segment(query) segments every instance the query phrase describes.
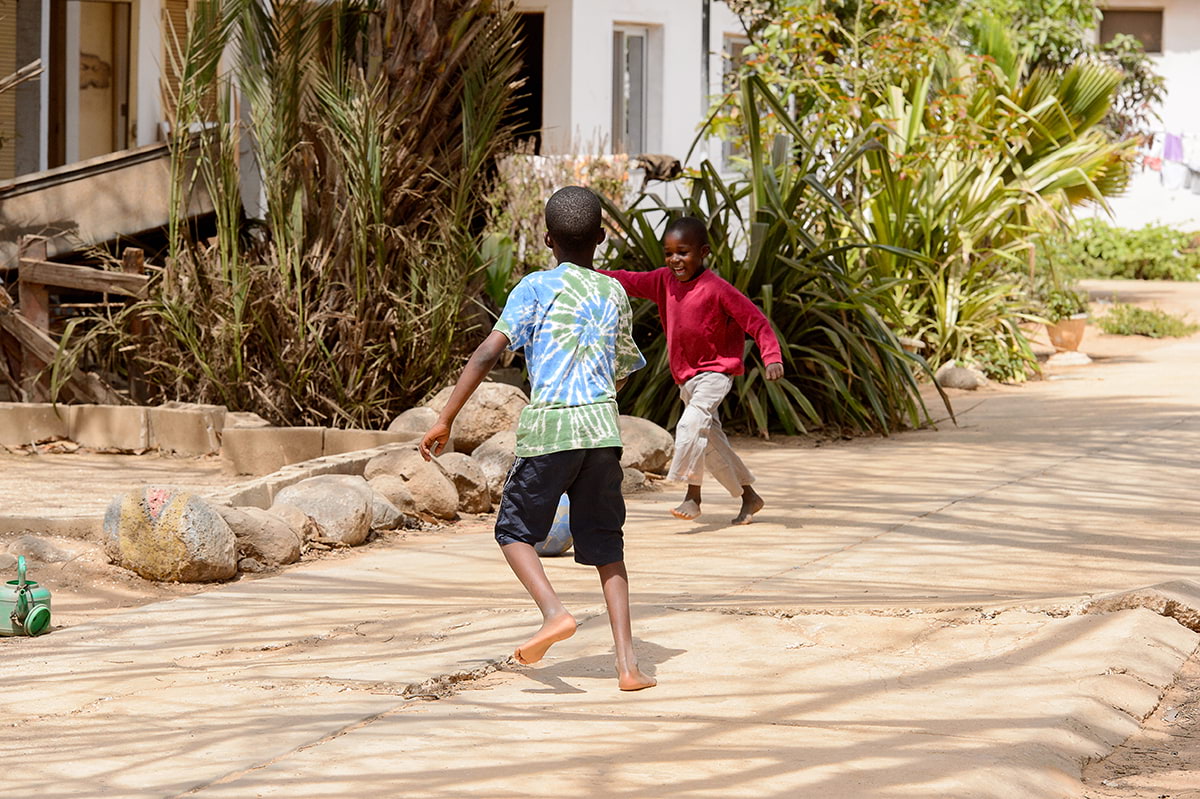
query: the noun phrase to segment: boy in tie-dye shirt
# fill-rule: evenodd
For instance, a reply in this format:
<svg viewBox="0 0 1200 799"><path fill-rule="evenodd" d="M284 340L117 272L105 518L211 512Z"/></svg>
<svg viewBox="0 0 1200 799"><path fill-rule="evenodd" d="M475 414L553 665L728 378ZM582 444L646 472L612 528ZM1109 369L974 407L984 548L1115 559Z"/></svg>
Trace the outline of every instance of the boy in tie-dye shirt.
<svg viewBox="0 0 1200 799"><path fill-rule="evenodd" d="M506 482L496 524L496 538L508 563L543 613L543 626L513 653L520 663L538 662L552 644L571 636L577 627L574 617L566 610L546 576L533 546L547 537L562 493L570 497L570 523L577 562L598 567L615 645L620 690L639 690L657 684L640 670L633 650L622 530L625 518L616 391L630 373L646 364L631 337L631 316L628 298L618 282L592 270L595 247L604 240L599 200L585 188L569 187L553 195L546 206L546 244L555 252L557 268L528 275L512 290L500 319L466 366L437 422L426 434L419 447L427 459L443 450L455 417L505 349L524 349L531 383L531 401L521 414L517 432L516 459Z"/></svg>

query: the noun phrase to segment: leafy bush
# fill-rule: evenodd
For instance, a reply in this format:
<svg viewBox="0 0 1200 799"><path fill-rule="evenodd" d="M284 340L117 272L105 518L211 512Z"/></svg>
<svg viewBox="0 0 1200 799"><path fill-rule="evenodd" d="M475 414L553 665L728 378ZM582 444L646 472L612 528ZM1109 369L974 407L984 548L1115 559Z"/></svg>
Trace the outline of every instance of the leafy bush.
<svg viewBox="0 0 1200 799"><path fill-rule="evenodd" d="M1043 255L1067 279L1112 278L1155 280L1197 280L1200 276L1200 235L1177 231L1167 226L1151 225L1135 230L1116 227L1096 219L1087 219L1079 222L1074 230L1063 236L1050 238L1046 242Z"/></svg>
<svg viewBox="0 0 1200 799"><path fill-rule="evenodd" d="M871 145L867 137L827 164L777 97L757 77L744 81L741 91L742 116L748 126L750 176L726 182L709 161L691 179L691 189L678 209L652 203L626 211L607 204L616 226L607 260L608 268L653 269L664 265L659 231L666 217L686 213L707 221L712 249L707 266L763 307L783 346L785 378L775 383L765 381L758 358L747 358L747 373L737 379L727 402L732 424L761 434L774 428L793 433L816 427L885 432L924 422L926 416L915 375L928 369L923 360L904 351L888 321L898 314L893 302L894 279L879 279L857 254L870 246L843 207L833 199L829 186L855 166ZM665 341L653 303L641 303L635 310L635 335L643 347L649 366L635 374L621 397L624 410L670 425L682 410L667 364ZM760 148L760 121L769 114L787 131L768 149Z"/></svg>
<svg viewBox="0 0 1200 799"><path fill-rule="evenodd" d="M1048 322L1055 323L1080 313L1084 313L1088 310L1087 299L1083 293L1070 289L1059 288L1047 292L1043 299L1043 314Z"/></svg>
<svg viewBox="0 0 1200 799"><path fill-rule="evenodd" d="M525 274L553 266L552 252L542 242L545 228L543 219L546 200L557 190L569 185L583 185L621 207L631 200L629 188L629 156L625 154L594 154L585 151L593 148L575 147L572 155L535 155L528 142L514 152L498 160L497 177L487 198L489 208L484 258L488 265L485 291L497 312L502 308L509 292Z"/></svg>
<svg viewBox="0 0 1200 799"><path fill-rule="evenodd" d="M1116 303L1106 314L1099 319L1099 325L1105 333L1116 335L1139 335L1153 338L1176 337L1187 337L1200 330L1200 325L1189 323L1183 318L1159 309L1145 309L1126 303Z"/></svg>

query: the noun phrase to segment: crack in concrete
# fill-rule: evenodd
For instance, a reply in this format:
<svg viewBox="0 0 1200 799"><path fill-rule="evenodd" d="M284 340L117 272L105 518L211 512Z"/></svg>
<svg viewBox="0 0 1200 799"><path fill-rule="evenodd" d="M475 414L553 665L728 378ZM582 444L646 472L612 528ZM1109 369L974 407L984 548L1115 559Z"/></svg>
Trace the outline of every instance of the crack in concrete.
<svg viewBox="0 0 1200 799"><path fill-rule="evenodd" d="M317 739L295 747L270 759L224 775L218 778L195 786L170 798L175 799L196 795L208 788L233 782L245 776L264 769L298 754L317 747L411 708L413 700L436 700L446 698L460 691L466 684L477 681L493 673L515 665L516 661L510 657L502 660L490 661L474 669L439 675L418 683L410 683L396 693L402 700L399 704L346 725ZM326 678L317 678L313 680L298 680L297 683L326 682L333 685L341 683L351 684L357 689L369 686L385 688L399 685L394 683L353 684L348 681L337 681Z"/></svg>

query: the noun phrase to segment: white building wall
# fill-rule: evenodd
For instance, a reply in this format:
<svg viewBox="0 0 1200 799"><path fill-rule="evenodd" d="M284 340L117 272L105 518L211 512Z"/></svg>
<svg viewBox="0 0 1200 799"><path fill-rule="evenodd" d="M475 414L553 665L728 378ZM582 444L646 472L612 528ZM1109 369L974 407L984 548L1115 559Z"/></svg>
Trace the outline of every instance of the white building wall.
<svg viewBox="0 0 1200 799"><path fill-rule="evenodd" d="M162 7L159 0L134 0L132 26L135 39L133 43L130 68L132 77L131 100L136 121L135 136L131 136L132 146L143 146L160 141L160 124L164 118L161 101L160 78L165 68L163 61Z"/></svg>
<svg viewBox="0 0 1200 799"><path fill-rule="evenodd" d="M1156 126L1161 132L1195 137L1194 152L1184 153L1194 166L1200 167L1200 3L1195 0L1122 0L1107 4L1114 9L1163 9L1163 53L1153 59L1166 81L1166 98L1160 110L1161 120ZM1174 188L1164 185L1164 173L1139 167L1129 190L1124 196L1111 201L1114 218L1110 221L1122 227L1138 228L1148 224L1167 224L1184 230L1200 230L1200 196L1187 188Z"/></svg>
<svg viewBox="0 0 1200 799"><path fill-rule="evenodd" d="M614 139L612 128L613 77L613 32L620 27L645 28L649 34L646 153L666 153L684 160L708 111L711 99L721 92L722 52L726 36L744 34L740 22L720 0L711 2L709 47L709 85L704 86L703 69L705 58L702 24L702 0L521 0L519 11L545 13L543 112L543 150L545 154L609 151ZM694 165L709 156L720 158L720 143L701 142L690 161Z"/></svg>

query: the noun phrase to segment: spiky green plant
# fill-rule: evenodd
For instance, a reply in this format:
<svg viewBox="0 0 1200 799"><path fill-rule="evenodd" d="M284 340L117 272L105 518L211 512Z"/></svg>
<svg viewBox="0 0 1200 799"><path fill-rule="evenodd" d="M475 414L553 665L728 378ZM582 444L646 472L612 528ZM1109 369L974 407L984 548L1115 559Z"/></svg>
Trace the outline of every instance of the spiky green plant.
<svg viewBox="0 0 1200 799"><path fill-rule="evenodd" d="M708 222L712 252L707 266L759 304L772 321L784 350L786 377L777 383L766 382L757 356L747 357L747 374L737 379L729 403L735 425L763 434L772 429L795 433L817 427L885 432L926 420L916 376L927 368L919 357L905 352L886 320L898 313L892 305L892 280L877 279L861 256L873 247L829 187L851 172L875 145L871 134L861 137L829 163L812 145L801 126L760 78L749 78L741 87L741 107L748 129L750 176L726 181L708 161L691 180L691 190L679 209L653 203L627 212L610 205L607 209L617 223L609 265L646 270L663 265L660 225L669 216L689 213ZM629 411L670 425L681 411L666 363L666 347L651 305L645 302L635 311L649 366L634 376L622 399ZM760 146L759 125L768 113L786 132L769 152Z"/></svg>

